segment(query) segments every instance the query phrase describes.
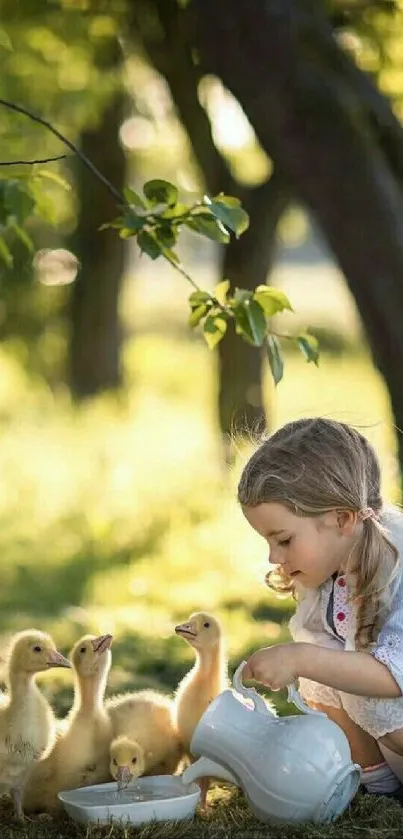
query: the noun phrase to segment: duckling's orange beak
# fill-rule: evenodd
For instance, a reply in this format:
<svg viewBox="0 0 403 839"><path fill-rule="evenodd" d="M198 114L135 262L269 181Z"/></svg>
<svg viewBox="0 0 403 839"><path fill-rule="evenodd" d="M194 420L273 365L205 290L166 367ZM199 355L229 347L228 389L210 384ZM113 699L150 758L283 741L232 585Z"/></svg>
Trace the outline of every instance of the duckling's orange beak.
<svg viewBox="0 0 403 839"><path fill-rule="evenodd" d="M192 622L188 622L175 626L175 634L181 635L185 637L196 638L197 636L197 630L196 625Z"/></svg>
<svg viewBox="0 0 403 839"><path fill-rule="evenodd" d="M124 765L122 766L118 766L116 773L116 779L118 787L118 791L128 786L132 778L132 774L128 765Z"/></svg>
<svg viewBox="0 0 403 839"><path fill-rule="evenodd" d="M90 641L91 642L94 652L100 655L101 654L110 648L114 637L110 634L106 634L98 637Z"/></svg>
<svg viewBox="0 0 403 839"><path fill-rule="evenodd" d="M62 667L71 668L72 666L69 660L67 659L56 650L52 650L49 654L47 662L49 668L52 667Z"/></svg>

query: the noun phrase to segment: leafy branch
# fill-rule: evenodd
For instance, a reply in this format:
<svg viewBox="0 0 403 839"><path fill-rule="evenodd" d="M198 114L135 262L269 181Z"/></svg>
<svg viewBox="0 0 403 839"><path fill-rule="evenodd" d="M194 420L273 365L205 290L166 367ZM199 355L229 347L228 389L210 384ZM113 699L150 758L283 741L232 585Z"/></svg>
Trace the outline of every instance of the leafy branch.
<svg viewBox="0 0 403 839"><path fill-rule="evenodd" d="M190 310L189 325L193 328L200 326L208 346L213 349L224 336L230 323L234 325L236 333L250 345L265 348L275 385L282 379L284 366L280 338L296 341L307 362L318 363L319 354L317 340L307 332L297 336L277 335L271 328L272 317L285 310L293 311L290 301L282 291L265 285L258 286L254 291L238 288L231 290L229 280L224 280L211 292L201 289L183 266L175 249L181 229L185 227L220 244L228 244L232 234L239 238L249 227L249 218L238 199L221 193L213 197L207 195L190 205L180 202L177 187L167 181L155 179L144 184L142 196L129 187L121 194L86 155L48 121L24 107L0 98L0 104L35 121L48 129L76 155L106 187L117 201L121 215L100 227L116 229L122 239L135 237L140 250L153 260L162 257L189 282L193 289L189 299ZM24 228L25 220L36 211L35 195L29 182L0 180L0 224L5 231L10 230L32 251L34 246ZM0 236L0 257L11 268L12 255L4 236ZM67 186L59 176L44 170L35 171L34 178L49 177Z"/></svg>
<svg viewBox="0 0 403 839"><path fill-rule="evenodd" d="M228 244L232 234L238 237L248 229L249 218L238 199L221 193L212 198L207 195L190 206L180 202L177 188L171 183L161 180L151 180L144 185L142 197L129 187L124 192L130 211L102 226L116 228L123 239L136 237L139 249L153 259L163 256L187 279L194 289L189 298L190 310L189 325L193 328L201 326L207 344L212 349L222 340L230 323L234 325L236 331L248 344L265 348L275 385L282 379L284 369L280 338L295 341L307 361L318 363L319 356L317 339L307 331L297 336L275 334L271 327L271 318L285 310L293 311L289 299L282 291L266 285L259 285L254 291L236 288L232 291L228 280L221 281L212 292L200 289L183 267L175 250L180 231L183 226L220 244Z"/></svg>

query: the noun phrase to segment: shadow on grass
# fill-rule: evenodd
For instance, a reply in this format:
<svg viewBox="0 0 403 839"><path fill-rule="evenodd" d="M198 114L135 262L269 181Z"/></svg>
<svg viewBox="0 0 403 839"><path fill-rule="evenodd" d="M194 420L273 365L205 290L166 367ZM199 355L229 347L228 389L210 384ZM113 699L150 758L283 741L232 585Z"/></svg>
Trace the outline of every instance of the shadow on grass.
<svg viewBox="0 0 403 839"><path fill-rule="evenodd" d="M87 587L93 576L101 571L131 564L148 553L157 552L166 530L167 522L159 520L153 522L140 538L134 539L118 549L114 548L113 541L108 545L99 540L89 539L87 534L83 533L82 521L75 520L68 522L60 522L58 532L41 538L42 543L51 545L51 550L41 552L38 545L27 544L26 548L27 560L4 560L2 583L0 590L0 629L8 628L10 616L17 612L30 614L34 618L40 616L53 617L72 605L79 606L83 601ZM59 535L62 542L62 528L67 528L79 540L80 550L61 561L57 554L57 542Z"/></svg>

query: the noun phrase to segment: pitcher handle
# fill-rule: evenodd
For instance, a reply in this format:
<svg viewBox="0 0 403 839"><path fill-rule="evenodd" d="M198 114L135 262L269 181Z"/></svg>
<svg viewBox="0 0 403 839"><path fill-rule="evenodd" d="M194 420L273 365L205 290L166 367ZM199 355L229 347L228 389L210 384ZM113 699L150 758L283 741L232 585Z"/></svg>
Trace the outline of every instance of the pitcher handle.
<svg viewBox="0 0 403 839"><path fill-rule="evenodd" d="M254 708L257 712L270 717L273 717L273 711L270 710L263 698L254 688L248 688L244 686L241 677L242 671L246 664L245 660L240 663L233 676L233 686L236 692L244 697L252 700Z"/></svg>
<svg viewBox="0 0 403 839"><path fill-rule="evenodd" d="M246 663L245 659L237 668L233 676L233 685L235 690L240 694L246 698L250 698L253 702L256 711L272 717L273 713L268 707L263 698L254 688L248 688L243 685L241 675ZM313 709L306 704L300 695L297 689L296 683L287 686L288 702L295 704L298 709L304 713L323 717L327 717L325 713Z"/></svg>
<svg viewBox="0 0 403 839"><path fill-rule="evenodd" d="M326 713L312 709L303 699L297 689L296 682L287 686L287 698L289 702L294 704L299 710L306 714L317 715L317 716L326 717Z"/></svg>

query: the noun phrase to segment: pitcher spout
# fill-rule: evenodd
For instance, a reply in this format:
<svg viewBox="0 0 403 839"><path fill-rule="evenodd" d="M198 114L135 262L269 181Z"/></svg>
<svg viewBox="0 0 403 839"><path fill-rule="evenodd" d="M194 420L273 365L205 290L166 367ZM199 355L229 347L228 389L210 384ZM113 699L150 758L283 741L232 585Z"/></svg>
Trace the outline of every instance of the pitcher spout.
<svg viewBox="0 0 403 839"><path fill-rule="evenodd" d="M212 777L226 781L240 787L240 780L228 770L218 763L206 757L201 757L193 764L183 771L181 779L184 784L189 784L198 779L205 777Z"/></svg>

